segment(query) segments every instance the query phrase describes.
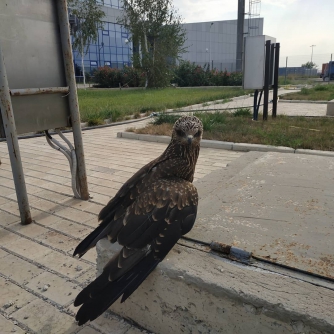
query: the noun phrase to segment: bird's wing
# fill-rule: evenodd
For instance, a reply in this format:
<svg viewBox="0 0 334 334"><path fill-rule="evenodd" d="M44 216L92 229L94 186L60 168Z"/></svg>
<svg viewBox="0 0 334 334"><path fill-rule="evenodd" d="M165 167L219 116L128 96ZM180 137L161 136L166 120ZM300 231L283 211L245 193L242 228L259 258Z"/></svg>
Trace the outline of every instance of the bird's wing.
<svg viewBox="0 0 334 334"><path fill-rule="evenodd" d="M72 256L78 255L81 257L90 249L95 246L98 241L106 236L112 226L109 224L114 222L115 214L117 218L124 215L126 208L134 201L141 189L147 185L150 182L151 170L162 162L166 160L163 156L162 156L152 161L143 167L138 171L126 182L122 186L117 193L99 213L98 220L101 221L99 226L83 240L76 248Z"/></svg>
<svg viewBox="0 0 334 334"><path fill-rule="evenodd" d="M142 201L147 200L147 205L152 206L148 198L149 191L151 188L159 178L163 178L165 174L164 168L167 163L170 171L172 166L174 168L178 168L178 159L168 158L163 155L162 156L154 160L142 168L129 179L120 189L117 193L101 211L99 215L100 225L77 246L74 252L73 256L77 255L82 256L90 249L95 246L98 241L108 235L116 235L120 227L120 222L118 219L125 216L129 207L135 202L140 203L137 199L139 195ZM112 237L111 242L115 242L117 240Z"/></svg>
<svg viewBox="0 0 334 334"><path fill-rule="evenodd" d="M126 300L164 258L182 235L190 231L196 219L198 197L196 188L189 181L173 178L175 179L161 179L156 181L129 206L125 215L115 220L113 224L118 225L120 229L116 232L118 241L125 247L118 254L113 257L105 267L102 274L93 282L80 292L75 301L75 306L82 305L76 317L80 324L96 318L122 295L122 302ZM116 235L112 234L110 238L114 239Z"/></svg>

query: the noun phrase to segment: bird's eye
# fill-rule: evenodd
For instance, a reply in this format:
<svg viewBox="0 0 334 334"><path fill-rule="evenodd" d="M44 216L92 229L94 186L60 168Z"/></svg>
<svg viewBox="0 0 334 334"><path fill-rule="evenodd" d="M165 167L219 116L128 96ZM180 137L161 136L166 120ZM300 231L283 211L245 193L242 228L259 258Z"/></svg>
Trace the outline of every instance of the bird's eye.
<svg viewBox="0 0 334 334"><path fill-rule="evenodd" d="M176 130L177 135L180 136L185 136L185 133L181 130Z"/></svg>
<svg viewBox="0 0 334 334"><path fill-rule="evenodd" d="M193 136L195 137L199 137L201 135L201 131L200 130Z"/></svg>

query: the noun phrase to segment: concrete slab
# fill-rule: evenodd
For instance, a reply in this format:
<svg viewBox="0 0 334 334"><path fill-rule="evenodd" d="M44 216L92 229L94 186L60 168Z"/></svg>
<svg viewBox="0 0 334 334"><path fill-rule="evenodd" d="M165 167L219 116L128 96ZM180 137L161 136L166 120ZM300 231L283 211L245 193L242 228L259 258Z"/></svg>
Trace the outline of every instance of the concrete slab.
<svg viewBox="0 0 334 334"><path fill-rule="evenodd" d="M328 101L327 105L327 109L326 114L328 116L334 116L334 100L330 100L332 101Z"/></svg>
<svg viewBox="0 0 334 334"><path fill-rule="evenodd" d="M111 310L122 316L133 320L146 328L159 334L204 333L216 334L222 333L275 334L289 333L328 334L334 331L333 305L334 291L277 273L234 263L208 252L206 249L194 249L192 245L178 245L169 253L167 257L142 284L128 300L122 304L118 301L112 306ZM100 271L117 249L105 239L98 243L98 268Z"/></svg>
<svg viewBox="0 0 334 334"><path fill-rule="evenodd" d="M236 246L265 259L326 277L334 278L334 261L333 226L334 203L333 174L334 162L332 158L318 156L275 153L253 153L254 161L245 160L243 168L231 178L218 182L224 175L224 171L214 171L197 186L200 194L202 185L210 178L211 189L205 188L205 197L201 197L198 216L194 229L187 235L191 238L209 243L214 240L226 244ZM229 168L234 168L232 162Z"/></svg>
<svg viewBox="0 0 334 334"><path fill-rule="evenodd" d="M119 315L134 320L143 326L158 333L275 333L334 333L334 319L333 314L334 286L333 282L275 266L278 263L334 279L334 250L332 240L334 206L330 198L334 197L332 172L334 164L329 157L278 153L250 152L230 162L225 170L217 170L196 181L200 197L198 216L194 229L186 236L198 241L209 243L214 240L250 251L257 257L269 262L274 265L260 265L252 261L247 266L216 256L208 247L200 246L198 242L181 241L135 293L123 304L116 302L111 309ZM110 244L106 239L97 244L99 272L114 253L119 250L119 246Z"/></svg>

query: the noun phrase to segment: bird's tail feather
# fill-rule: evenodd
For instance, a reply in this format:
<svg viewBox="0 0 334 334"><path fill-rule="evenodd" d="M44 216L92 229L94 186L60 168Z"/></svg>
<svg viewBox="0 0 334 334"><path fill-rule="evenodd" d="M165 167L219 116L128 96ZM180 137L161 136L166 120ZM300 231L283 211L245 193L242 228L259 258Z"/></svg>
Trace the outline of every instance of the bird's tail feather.
<svg viewBox="0 0 334 334"><path fill-rule="evenodd" d="M82 241L80 243L76 248L72 256L78 255L77 254L81 257L90 249L95 246L97 242L108 235L111 240L111 242L115 242L117 240L117 236L122 227L123 227L122 218L118 219L119 220L110 221L110 219L102 221L98 227L92 232Z"/></svg>
<svg viewBox="0 0 334 334"><path fill-rule="evenodd" d="M154 269L159 264L160 260L155 259L153 252L151 252L122 276L113 281L109 281L107 276L105 275L101 277L103 274L90 284L82 291L80 292L75 301L74 305L77 306L83 304L76 315L76 319L80 326L90 320L91 321L95 319L110 307L119 297L123 295L121 302L124 302L137 288ZM108 281L101 282L103 279Z"/></svg>
<svg viewBox="0 0 334 334"><path fill-rule="evenodd" d="M125 274L130 270L145 257L149 250L149 248L145 247L139 250L129 249L124 247L121 251L114 256L105 266L101 275L99 276L77 295L76 300L75 298L74 306L78 306L94 298L99 295L104 288L113 281L115 281Z"/></svg>

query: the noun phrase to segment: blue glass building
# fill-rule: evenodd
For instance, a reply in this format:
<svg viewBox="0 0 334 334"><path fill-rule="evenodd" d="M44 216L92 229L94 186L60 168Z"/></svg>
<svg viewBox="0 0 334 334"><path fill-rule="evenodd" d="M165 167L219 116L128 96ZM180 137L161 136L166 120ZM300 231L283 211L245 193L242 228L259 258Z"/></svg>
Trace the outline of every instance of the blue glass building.
<svg viewBox="0 0 334 334"><path fill-rule="evenodd" d="M104 20L103 29L99 29L98 34L98 39L90 45L87 53L84 57L84 62L85 72L92 73L99 67L108 66L112 68L122 68L125 66L131 66L132 44L129 40L129 34L127 30L119 24L117 24L117 17L121 15L122 1L120 0L104 0L104 6L101 7L106 13ZM82 76L81 65L81 54L77 51L73 49L73 54L76 76Z"/></svg>

